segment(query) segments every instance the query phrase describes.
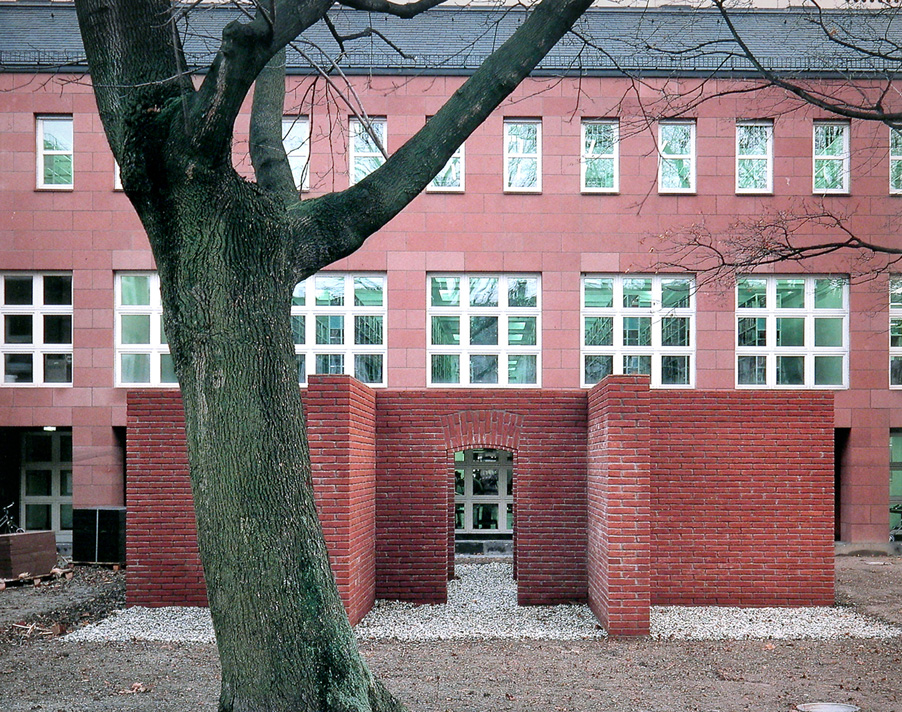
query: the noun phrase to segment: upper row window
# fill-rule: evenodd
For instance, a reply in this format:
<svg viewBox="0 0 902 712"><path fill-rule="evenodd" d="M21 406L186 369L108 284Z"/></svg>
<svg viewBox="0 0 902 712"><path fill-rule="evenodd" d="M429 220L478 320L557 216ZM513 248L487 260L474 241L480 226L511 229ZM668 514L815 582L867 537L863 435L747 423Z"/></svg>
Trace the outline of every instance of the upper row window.
<svg viewBox="0 0 902 712"><path fill-rule="evenodd" d="M37 145L37 187L48 189L71 189L73 185L73 121L71 116L38 116L36 133Z"/></svg>
<svg viewBox="0 0 902 712"><path fill-rule="evenodd" d="M503 184L506 192L542 192L542 124L540 119L509 119L504 121L504 149ZM581 121L581 190L592 193L616 193L619 189L619 125L617 120L590 119ZM658 187L660 193L694 193L696 189L696 123L692 120L672 120L658 122ZM43 189L71 189L73 185L74 140L72 115L46 115L36 117L37 187ZM773 189L773 121L737 121L736 128L736 146L735 189L737 193L771 193ZM813 128L813 192L817 194L848 194L850 187L850 124L846 121L815 121ZM387 151L387 122L384 117L369 119L366 124L356 119L350 120L349 162L350 184L358 182L385 162L383 149ZM283 143L298 190L310 190L310 124L307 116L283 117L282 125ZM429 191L461 192L464 188L464 149L462 145L427 187ZM902 131L890 128L890 193L902 193ZM117 168L116 187L121 188Z"/></svg>

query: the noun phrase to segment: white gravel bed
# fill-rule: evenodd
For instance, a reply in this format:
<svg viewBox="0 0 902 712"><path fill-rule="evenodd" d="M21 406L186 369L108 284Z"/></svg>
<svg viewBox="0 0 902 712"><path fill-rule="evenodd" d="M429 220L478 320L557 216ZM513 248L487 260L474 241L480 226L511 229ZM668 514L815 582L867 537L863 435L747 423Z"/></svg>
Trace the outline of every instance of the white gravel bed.
<svg viewBox="0 0 902 712"><path fill-rule="evenodd" d="M511 565L505 563L457 564L458 579L449 582L447 604L418 606L405 602L378 601L371 612L356 626L357 638L368 641L385 640L517 639L572 640L600 638L606 635L586 605L538 606L518 607ZM654 607L651 616L651 638L667 640L793 639L882 638L902 636L902 628L886 624L842 608L794 608ZM134 607L116 613L101 622L78 630L63 637L64 641L143 641L209 643L214 641L209 612L202 608L150 608Z"/></svg>

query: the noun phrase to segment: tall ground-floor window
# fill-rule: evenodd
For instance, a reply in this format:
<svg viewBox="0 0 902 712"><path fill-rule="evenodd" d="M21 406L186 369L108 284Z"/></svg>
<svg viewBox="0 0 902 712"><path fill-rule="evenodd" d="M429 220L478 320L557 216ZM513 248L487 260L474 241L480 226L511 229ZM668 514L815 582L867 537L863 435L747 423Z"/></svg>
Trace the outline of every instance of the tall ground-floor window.
<svg viewBox="0 0 902 712"><path fill-rule="evenodd" d="M890 473L889 492L890 514L890 527L893 540L902 541L902 429L896 429L890 431Z"/></svg>
<svg viewBox="0 0 902 712"><path fill-rule="evenodd" d="M70 546L72 541L72 435L70 430L43 430L25 432L22 436L21 480L19 524L27 530L51 530L55 531L58 546Z"/></svg>
<svg viewBox="0 0 902 712"><path fill-rule="evenodd" d="M513 530L513 454L504 450L488 449L472 449L455 452L455 530L457 534L511 534Z"/></svg>

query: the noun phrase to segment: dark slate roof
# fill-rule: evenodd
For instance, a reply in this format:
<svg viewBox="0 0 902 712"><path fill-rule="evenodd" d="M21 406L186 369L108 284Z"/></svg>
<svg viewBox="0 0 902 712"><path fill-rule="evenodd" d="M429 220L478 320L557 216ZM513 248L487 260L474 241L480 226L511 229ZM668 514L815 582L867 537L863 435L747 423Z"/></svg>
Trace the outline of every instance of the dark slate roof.
<svg viewBox="0 0 902 712"><path fill-rule="evenodd" d="M521 8L504 10L472 8L438 8L411 20L338 8L329 14L341 34L357 33L370 27L388 38L397 50L376 34L345 43L346 53L338 58L338 47L324 23L320 22L301 36L289 53L289 72L311 73L311 61L330 68L330 57L337 57L337 64L345 73L469 74L522 23L526 12ZM750 73L753 68L733 40L722 17L715 11L676 7L652 9L590 9L541 64L537 73L630 73L639 74ZM902 12L866 10L813 12L796 8L779 10L735 10L730 14L742 37L765 66L792 75L817 74L861 75L892 74L902 66ZM45 0L21 0L0 5L0 71L26 71L38 69L86 69L73 5ZM197 7L180 23L190 64L201 69L209 63L225 22L241 17L233 7ZM854 51L845 44L866 48L867 52Z"/></svg>

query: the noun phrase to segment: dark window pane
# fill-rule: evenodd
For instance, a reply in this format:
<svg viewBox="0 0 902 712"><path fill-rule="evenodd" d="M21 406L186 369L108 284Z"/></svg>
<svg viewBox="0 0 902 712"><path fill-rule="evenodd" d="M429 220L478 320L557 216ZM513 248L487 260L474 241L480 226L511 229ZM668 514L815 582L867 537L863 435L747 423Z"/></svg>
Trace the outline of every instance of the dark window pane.
<svg viewBox="0 0 902 712"><path fill-rule="evenodd" d="M627 375L650 375L651 371L651 355L624 355L623 360L623 372Z"/></svg>
<svg viewBox="0 0 902 712"><path fill-rule="evenodd" d="M498 355L472 355L470 358L470 379L471 383L480 383L489 384L498 383Z"/></svg>
<svg viewBox="0 0 902 712"><path fill-rule="evenodd" d="M473 469L473 495L494 495L498 494L498 470L494 469Z"/></svg>
<svg viewBox="0 0 902 712"><path fill-rule="evenodd" d="M72 354L44 354L44 381L47 383L72 383Z"/></svg>
<svg viewBox="0 0 902 712"><path fill-rule="evenodd" d="M613 345L613 317L585 317L585 345L590 346L609 346Z"/></svg>
<svg viewBox="0 0 902 712"><path fill-rule="evenodd" d="M356 354L354 358L355 369L354 376L363 383L382 383L383 379L383 357L379 354Z"/></svg>
<svg viewBox="0 0 902 712"><path fill-rule="evenodd" d="M43 278L44 300L44 305L72 305L72 280L71 276L46 276Z"/></svg>
<svg viewBox="0 0 902 712"><path fill-rule="evenodd" d="M316 374L344 374L344 359L343 354L316 354Z"/></svg>
<svg viewBox="0 0 902 712"><path fill-rule="evenodd" d="M662 383L668 385L689 385L689 356L682 356L662 355L661 371L661 377Z"/></svg>
<svg viewBox="0 0 902 712"><path fill-rule="evenodd" d="M30 344L34 342L33 335L33 316L29 314L27 315L6 315L4 322L4 335L5 343L10 344Z"/></svg>
<svg viewBox="0 0 902 712"><path fill-rule="evenodd" d="M27 463L48 462L52 461L52 435L48 433L38 432L25 433L25 459Z"/></svg>
<svg viewBox="0 0 902 712"><path fill-rule="evenodd" d="M613 371L613 355L587 355L585 358L585 383L592 384L599 382Z"/></svg>
<svg viewBox="0 0 902 712"><path fill-rule="evenodd" d="M25 481L25 490L26 496L52 496L52 473L48 470L30 470L26 472Z"/></svg>
<svg viewBox="0 0 902 712"><path fill-rule="evenodd" d="M44 343L51 344L72 344L72 315L44 315Z"/></svg>
<svg viewBox="0 0 902 712"><path fill-rule="evenodd" d="M31 277L12 277L8 276L5 278L4 293L4 303L8 305L31 305L34 303L33 298L33 282Z"/></svg>
<svg viewBox="0 0 902 712"><path fill-rule="evenodd" d="M498 504L473 504L473 529L488 530L494 530L498 529Z"/></svg>
<svg viewBox="0 0 902 712"><path fill-rule="evenodd" d="M26 504L25 510L26 514L25 519L25 528L28 530L47 530L51 529L51 505L46 505Z"/></svg>
<svg viewBox="0 0 902 712"><path fill-rule="evenodd" d="M355 344L364 345L381 345L383 342L383 316L367 315L365 316L355 316Z"/></svg>
<svg viewBox="0 0 902 712"><path fill-rule="evenodd" d="M508 380L509 384L533 384L537 383L537 356L527 354L525 355L509 355L508 360Z"/></svg>
<svg viewBox="0 0 902 712"><path fill-rule="evenodd" d="M804 356L777 356L777 385L804 385Z"/></svg>
<svg viewBox="0 0 902 712"><path fill-rule="evenodd" d="M470 316L470 343L474 345L498 345L498 317L492 316Z"/></svg>
<svg viewBox="0 0 902 712"><path fill-rule="evenodd" d="M7 383L33 383L33 358L31 354L6 354L4 361L4 381Z"/></svg>
<svg viewBox="0 0 902 712"><path fill-rule="evenodd" d="M433 354L431 360L432 383L447 383L452 384L460 382L460 356L453 354Z"/></svg>
<svg viewBox="0 0 902 712"><path fill-rule="evenodd" d="M766 357L762 356L739 356L737 363L737 382L742 385L766 385Z"/></svg>

